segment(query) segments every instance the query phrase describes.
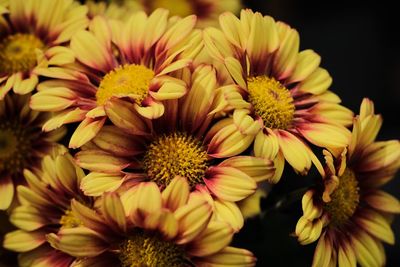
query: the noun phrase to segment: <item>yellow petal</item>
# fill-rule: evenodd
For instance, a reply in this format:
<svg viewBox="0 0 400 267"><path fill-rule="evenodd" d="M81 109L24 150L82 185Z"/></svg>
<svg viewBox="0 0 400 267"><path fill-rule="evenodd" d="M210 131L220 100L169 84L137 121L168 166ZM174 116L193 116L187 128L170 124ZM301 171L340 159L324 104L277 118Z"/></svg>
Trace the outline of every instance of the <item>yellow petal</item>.
<svg viewBox="0 0 400 267"><path fill-rule="evenodd" d="M177 244L185 244L191 241L197 237L207 226L210 220L212 213L212 207L208 204L206 200L201 201L194 201L188 204L177 209L174 214L176 219L178 223L178 229Z"/></svg>
<svg viewBox="0 0 400 267"><path fill-rule="evenodd" d="M161 194L159 189L155 183L151 182L143 182L137 185L137 190L131 204L132 206L131 208L125 207L126 210L131 210L130 215L132 222L136 225L142 225L147 216L151 214L160 212L162 205ZM151 201L148 200L151 199Z"/></svg>
<svg viewBox="0 0 400 267"><path fill-rule="evenodd" d="M38 229L44 225L47 224L47 221L39 210L31 206L28 206L22 205L15 208L14 208L10 216L10 222L19 228L26 231L33 231Z"/></svg>
<svg viewBox="0 0 400 267"><path fill-rule="evenodd" d="M114 193L107 193L103 195L101 202L101 207L102 213L105 219L108 223L110 225L114 227L114 228L123 232L125 232L127 227L126 223L126 219L124 209L118 194Z"/></svg>
<svg viewBox="0 0 400 267"><path fill-rule="evenodd" d="M250 177L246 174L234 168L228 167L213 167L208 170L206 174L204 181L210 191L219 198L228 201L237 201L241 200L250 195L256 190L257 186L255 181Z"/></svg>
<svg viewBox="0 0 400 267"><path fill-rule="evenodd" d="M233 230L228 223L224 222L211 221L206 228L194 241L190 243L189 250L190 254L198 257L202 257L213 254L219 251L227 246L231 242L233 235Z"/></svg>
<svg viewBox="0 0 400 267"><path fill-rule="evenodd" d="M130 165L130 161L124 158L116 156L110 153L100 150L84 150L76 154L76 161L79 166L86 169L96 172L113 173L115 174L121 171Z"/></svg>
<svg viewBox="0 0 400 267"><path fill-rule="evenodd" d="M77 108L73 110L69 109L54 116L43 125L43 130L46 131L51 131L60 127L65 124L81 121L85 118L85 115L87 111Z"/></svg>
<svg viewBox="0 0 400 267"><path fill-rule="evenodd" d="M102 253L107 250L109 245L94 231L88 228L84 227L77 227L75 228L70 228L62 229L57 235L52 233L47 235L47 239L51 246L56 249L60 250L72 256L77 257L94 257Z"/></svg>
<svg viewBox="0 0 400 267"><path fill-rule="evenodd" d="M260 182L267 179L271 178L274 174L275 169L272 161L264 158L259 157L245 156L236 156L225 160L217 166L222 166L231 167L235 168L243 172L252 178L257 182Z"/></svg>
<svg viewBox="0 0 400 267"><path fill-rule="evenodd" d="M189 185L186 178L178 176L176 176L163 191L161 195L162 197L163 202L163 206L164 206L173 211L174 211L188 202L190 190Z"/></svg>
<svg viewBox="0 0 400 267"><path fill-rule="evenodd" d="M234 202L224 201L220 199L217 199L213 201L214 206L213 219L214 220L221 221L229 223L232 228L233 228L235 232L237 232L243 227L244 223L243 215L242 215L241 211L237 205Z"/></svg>
<svg viewBox="0 0 400 267"><path fill-rule="evenodd" d="M304 92L313 94L318 95L323 93L328 89L332 82L332 78L326 70L321 68L318 68L312 73L304 80L299 84L299 90Z"/></svg>
<svg viewBox="0 0 400 267"><path fill-rule="evenodd" d="M278 141L281 149L285 158L292 167L298 172L303 175L307 174L307 173L311 166L311 159L307 151L306 145L295 136L287 131L280 130L276 131L278 137Z"/></svg>
<svg viewBox="0 0 400 267"><path fill-rule="evenodd" d="M202 266L225 266L246 267L250 267L255 266L256 262L256 258L250 251L243 249L228 246L223 249L217 253L208 256L200 259L195 262Z"/></svg>
<svg viewBox="0 0 400 267"><path fill-rule="evenodd" d="M96 119L86 118L82 121L76 129L71 137L69 144L70 149L71 148L78 148L80 147L95 137L102 127L104 125L106 118L102 117L100 119Z"/></svg>
<svg viewBox="0 0 400 267"><path fill-rule="evenodd" d="M6 177L1 177L0 182L0 194L2 197L0 198L2 198L0 202L0 210L4 210L8 209L13 199L14 195L14 187L13 182L10 176L4 176Z"/></svg>
<svg viewBox="0 0 400 267"><path fill-rule="evenodd" d="M364 230L374 237L392 245L394 244L395 238L394 234L392 230L388 221L380 214L371 210L368 210L357 216L356 221Z"/></svg>
<svg viewBox="0 0 400 267"><path fill-rule="evenodd" d="M8 233L4 236L3 246L7 249L18 252L24 252L29 251L38 247L44 243L46 242L45 235L45 233L41 231L28 232L20 230L18 230Z"/></svg>
<svg viewBox="0 0 400 267"><path fill-rule="evenodd" d="M297 57L297 60L296 65L294 71L287 81L288 83L292 83L301 81L308 77L312 72L314 72L319 65L321 61L321 57L312 50L308 49L300 52Z"/></svg>
<svg viewBox="0 0 400 267"><path fill-rule="evenodd" d="M81 185L81 189L86 195L93 196L99 196L106 192L112 192L116 190L121 186L124 181L120 174L111 174L91 172L86 176L82 179Z"/></svg>
<svg viewBox="0 0 400 267"><path fill-rule="evenodd" d="M369 205L378 210L380 210L389 213L400 213L400 201L391 195L383 191L379 190L376 191L370 192L364 197L364 199Z"/></svg>

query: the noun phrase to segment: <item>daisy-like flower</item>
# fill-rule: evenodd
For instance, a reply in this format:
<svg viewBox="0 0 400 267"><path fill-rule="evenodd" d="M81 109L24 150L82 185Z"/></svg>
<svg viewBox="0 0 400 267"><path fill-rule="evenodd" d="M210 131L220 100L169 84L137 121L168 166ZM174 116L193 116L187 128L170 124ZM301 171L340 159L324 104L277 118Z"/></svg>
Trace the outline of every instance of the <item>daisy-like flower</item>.
<svg viewBox="0 0 400 267"><path fill-rule="evenodd" d="M101 15L111 19L124 19L129 18L132 13L138 11L142 10L140 2L134 1L118 1L100 2L96 2L92 0L88 0L84 2L88 9L88 14L89 18L93 18L98 15Z"/></svg>
<svg viewBox="0 0 400 267"><path fill-rule="evenodd" d="M74 199L83 205L92 207L94 200L90 197L85 196L79 188L80 182L85 175L81 168L76 165L71 155L69 155L64 147L59 146L57 150L43 158L41 167L30 170L25 168L24 173L27 182L26 186L22 185L18 186L17 191L20 204L13 209L10 216L10 221L19 229L5 235L3 247L13 251L19 252L19 266L25 267L36 266L69 266L76 258L56 250L49 245L46 240L46 234L57 232L61 229L75 228L81 225L81 222L71 209L71 200Z"/></svg>
<svg viewBox="0 0 400 267"><path fill-rule="evenodd" d="M149 13L158 8L164 8L170 10L171 15L184 17L193 14L197 15L198 21L198 27L203 28L207 26L212 26L217 24L219 15L224 12L229 11L233 13L238 13L241 7L241 0L221 0L217 1L209 0L176 0L172 3L171 1L165 0L126 0L122 2L129 3L134 2L141 3L143 10Z"/></svg>
<svg viewBox="0 0 400 267"><path fill-rule="evenodd" d="M65 128L61 128L56 131L49 133L42 132L41 128L44 122L49 119L50 114L33 111L29 108L29 102L30 94L22 95L15 95L10 93L6 95L4 99L0 101L0 197L0 209L4 210L8 208L12 202L14 194L14 185L23 182L21 178L23 169L27 167L34 167L40 164L41 158L53 150L57 141L60 140L65 133Z"/></svg>
<svg viewBox="0 0 400 267"><path fill-rule="evenodd" d="M200 193L190 193L188 184L185 178L175 177L162 193L156 183L152 182L143 183L136 187L125 192L119 197L118 193L107 193L101 198L98 211L90 209L74 200L72 204L72 210L83 224L81 227L61 229L58 234L48 234L48 240L53 247L81 260L76 262L76 266L232 266L254 266L256 260L250 251L228 246L232 238L234 231L228 224L210 220L212 215L212 208L208 202L207 197Z"/></svg>
<svg viewBox="0 0 400 267"><path fill-rule="evenodd" d="M191 33L196 21L195 16L190 16L183 19L168 20L168 10L158 9L148 17L142 12L134 13L126 23L114 21L110 22L99 16L95 17L90 23L89 30L77 32L72 38L70 48L76 57L76 63L66 68L51 68L43 70L42 74L47 77L56 78L45 81L38 86L38 93L32 96L31 107L36 110L59 112L56 116L44 125L44 131L52 130L66 123L81 122L72 136L69 147L73 148L80 147L95 136L105 123L107 116L104 107L111 98L124 98L123 103L131 105L141 116L151 119L160 117L164 112L164 106L162 101L181 98L187 92L187 86L182 80L174 78L170 74L190 64L191 58L180 58L184 50L195 46L191 41Z"/></svg>
<svg viewBox="0 0 400 267"><path fill-rule="evenodd" d="M320 165L315 156L306 144L306 141L318 146L328 148L333 150L346 144L351 133L343 126L351 125L353 113L339 104L340 100L336 95L326 89L331 85L332 80L327 71L319 67L320 57L310 49L299 52L299 37L297 31L282 22L275 22L273 18L268 16L263 16L259 13L254 13L250 10L242 10L240 19L230 13L225 13L220 16L220 24L222 31L215 28L209 28L205 30L204 39L207 49L211 56L224 64L226 71L230 74L232 82L236 83L243 91L244 98L251 106L247 109L240 112L246 115L236 116L235 124L240 124L244 120L250 120L259 121L262 125L261 130L254 134L254 155L276 159L277 171L277 178L282 173L285 160L299 173L304 174L310 169L312 162Z"/></svg>
<svg viewBox="0 0 400 267"><path fill-rule="evenodd" d="M235 108L249 105L241 97L236 86L231 85L219 87L215 71L211 66L202 65L183 78L187 84L191 85L185 97L167 103L164 115L158 119L152 121L141 118L133 106L119 99L112 99L106 105L106 111L115 126L105 126L94 139L85 146L76 156L78 164L91 172L82 182L82 188L86 194L96 196L106 192L114 191L121 187L130 187L144 181L152 181L159 185L161 189L165 188L176 175L185 177L188 181L192 190L205 190L222 202L235 202L241 200L255 192L257 182L269 179L274 173L273 162L267 159L240 155L251 141L239 132L234 133L237 127L232 127L226 131L213 126L216 117L220 117ZM260 125L251 121L240 125L244 131L255 131L259 130ZM231 123L233 118L224 118L225 124ZM237 226L243 225L238 220ZM238 211L236 206L232 208Z"/></svg>
<svg viewBox="0 0 400 267"><path fill-rule="evenodd" d="M336 158L328 151L324 151L326 163L322 186L310 189L302 198L303 215L298 222L296 228L296 234L301 244L308 244L320 238L314 254L313 266L354 266L358 263L362 266L385 266L385 254L382 241L394 245L394 235L390 226L390 215L400 213L400 202L392 196L378 189L381 186L391 180L400 166L400 144L398 140L374 142L382 123L381 115L374 115L374 105L370 100L364 99L361 105L360 115L356 117L349 146Z"/></svg>
<svg viewBox="0 0 400 267"><path fill-rule="evenodd" d="M36 72L38 68L45 68L52 65L61 65L73 62L74 58L73 54L66 48L61 46L69 41L72 34L78 30L83 29L87 26L88 20L86 16L87 8L79 5L71 0L13 0L6 6L0 6L0 20L1 24L0 31L0 100L12 89L15 93L24 94L31 92L38 83L38 73Z"/></svg>

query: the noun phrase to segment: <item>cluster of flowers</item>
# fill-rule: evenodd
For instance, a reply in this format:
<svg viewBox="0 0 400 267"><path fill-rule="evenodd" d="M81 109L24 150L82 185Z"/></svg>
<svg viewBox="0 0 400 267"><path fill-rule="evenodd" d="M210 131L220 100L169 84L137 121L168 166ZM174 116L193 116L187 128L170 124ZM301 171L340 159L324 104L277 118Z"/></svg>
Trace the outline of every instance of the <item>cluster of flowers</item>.
<svg viewBox="0 0 400 267"><path fill-rule="evenodd" d="M212 28L205 18L198 25L196 15L176 16L165 9L157 9L147 15L144 11L127 12L128 9L90 3L83 5L71 0L13 0L0 6L0 208L9 212L11 221L18 229L5 235L3 246L19 253L19 266L255 266L256 259L250 251L229 246L234 235L243 227L245 218L260 212L259 201L264 183L279 183L286 163L300 175L306 175L313 165L321 175L320 182L305 193L302 200L303 215L296 226L295 234L302 245L318 241L313 262L314 266L382 266L386 260L382 242L395 243L389 216L400 212L400 201L378 188L392 179L400 165L400 144L398 140L374 142L383 121L374 111L374 104L366 98L362 103L359 116L340 104L340 98L329 90L332 80L327 71L320 67L320 57L311 50L299 51L299 34L290 26L249 10L242 10L239 18L229 11L219 16L219 24ZM177 13L195 9L183 0ZM57 142L68 139L69 150ZM213 1L190 1L199 5ZM325 165L318 158L321 153L325 159Z"/></svg>

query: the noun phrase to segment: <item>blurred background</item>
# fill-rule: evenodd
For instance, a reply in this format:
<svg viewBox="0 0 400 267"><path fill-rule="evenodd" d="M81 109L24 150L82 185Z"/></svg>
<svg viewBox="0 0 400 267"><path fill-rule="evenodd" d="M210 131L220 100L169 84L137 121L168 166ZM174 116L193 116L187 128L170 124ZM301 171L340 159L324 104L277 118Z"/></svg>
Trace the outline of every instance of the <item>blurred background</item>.
<svg viewBox="0 0 400 267"><path fill-rule="evenodd" d="M322 66L329 71L334 81L331 89L342 98L344 105L357 112L363 97L370 97L375 103L376 111L384 116L384 123L379 136L380 140L396 139L400 137L399 117L400 93L400 42L398 14L394 1L355 2L342 0L330 1L304 0L249 0L244 1L244 5L266 15L271 15L277 20L284 21L299 31L301 39L301 49L314 49L322 58ZM245 227L237 236L234 241L235 245L249 249L255 253L258 259L258 266L310 266L315 245L301 246L290 234L294 231L296 223L301 214L301 205L299 201L294 201L280 210L269 210L264 217L248 220ZM311 172L310 177L297 177L287 167L281 181L275 188L269 199L263 201L263 206L268 207L278 199L278 195L284 195L298 188L307 186L315 173ZM393 228L398 243L394 246L386 246L387 266L400 266L400 217L394 219ZM0 267L6 267L15 266L15 255L9 252L0 250ZM399 199L400 197L400 178L398 173L396 178L384 188ZM0 213L0 242L2 237L10 228L5 221L4 213ZM174 5L174 0L169 0L170 5Z"/></svg>

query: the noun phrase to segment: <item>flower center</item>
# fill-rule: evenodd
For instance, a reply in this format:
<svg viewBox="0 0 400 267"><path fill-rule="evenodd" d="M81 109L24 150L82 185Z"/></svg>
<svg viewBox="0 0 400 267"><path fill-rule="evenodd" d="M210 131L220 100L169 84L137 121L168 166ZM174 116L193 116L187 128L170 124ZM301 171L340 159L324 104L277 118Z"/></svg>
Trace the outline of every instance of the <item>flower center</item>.
<svg viewBox="0 0 400 267"><path fill-rule="evenodd" d="M72 211L73 210L66 210L65 214L62 216L60 220L61 228L74 228L82 225L82 221L76 217Z"/></svg>
<svg viewBox="0 0 400 267"><path fill-rule="evenodd" d="M30 130L22 128L17 122L4 121L6 122L0 122L0 174L2 171L6 171L11 174L14 174L22 171L31 155L32 154L30 150L31 145L32 135L27 132Z"/></svg>
<svg viewBox="0 0 400 267"><path fill-rule="evenodd" d="M251 77L247 79L249 95L249 100L253 106L256 114L261 117L266 127L274 129L286 129L290 127L293 120L295 108L293 103L293 99L288 89L287 89L279 82L264 75L262 76Z"/></svg>
<svg viewBox="0 0 400 267"><path fill-rule="evenodd" d="M35 49L40 49L44 47L44 45L40 39L31 34L24 34L18 33L9 36L4 39L0 43L0 73L5 73L9 74L16 73L22 71L28 71L32 69L37 63L37 59Z"/></svg>
<svg viewBox="0 0 400 267"><path fill-rule="evenodd" d="M188 266L187 261L188 263L184 250L175 244L174 243L162 240L158 235L150 234L141 231L137 231L120 245L120 252L119 257L122 267L157 266L169 266L173 267Z"/></svg>
<svg viewBox="0 0 400 267"><path fill-rule="evenodd" d="M358 205L360 196L359 191L358 182L354 172L347 168L339 179L339 185L336 189L331 196L331 202L325 203L324 207L330 216L331 223L336 226L340 226L347 222L349 218L353 215Z"/></svg>
<svg viewBox="0 0 400 267"><path fill-rule="evenodd" d="M172 5L170 0L154 0L153 3L152 7L153 9L160 8L164 8L169 10L170 11L170 15L175 16L173 15L184 17L192 14L195 13L191 3L193 1L189 0L174 0L173 4Z"/></svg>
<svg viewBox="0 0 400 267"><path fill-rule="evenodd" d="M187 134L178 132L167 135L159 136L149 145L144 157L143 164L149 178L161 186L167 186L172 179L177 175L186 177L191 187L203 182L203 178L208 166L208 159L207 154L199 140Z"/></svg>
<svg viewBox="0 0 400 267"><path fill-rule="evenodd" d="M141 103L146 97L148 93L150 83L154 76L154 71L153 71L142 65L131 64L118 67L105 75L100 84L96 93L97 105L104 105L111 97L130 96L135 98L135 102L140 105Z"/></svg>

